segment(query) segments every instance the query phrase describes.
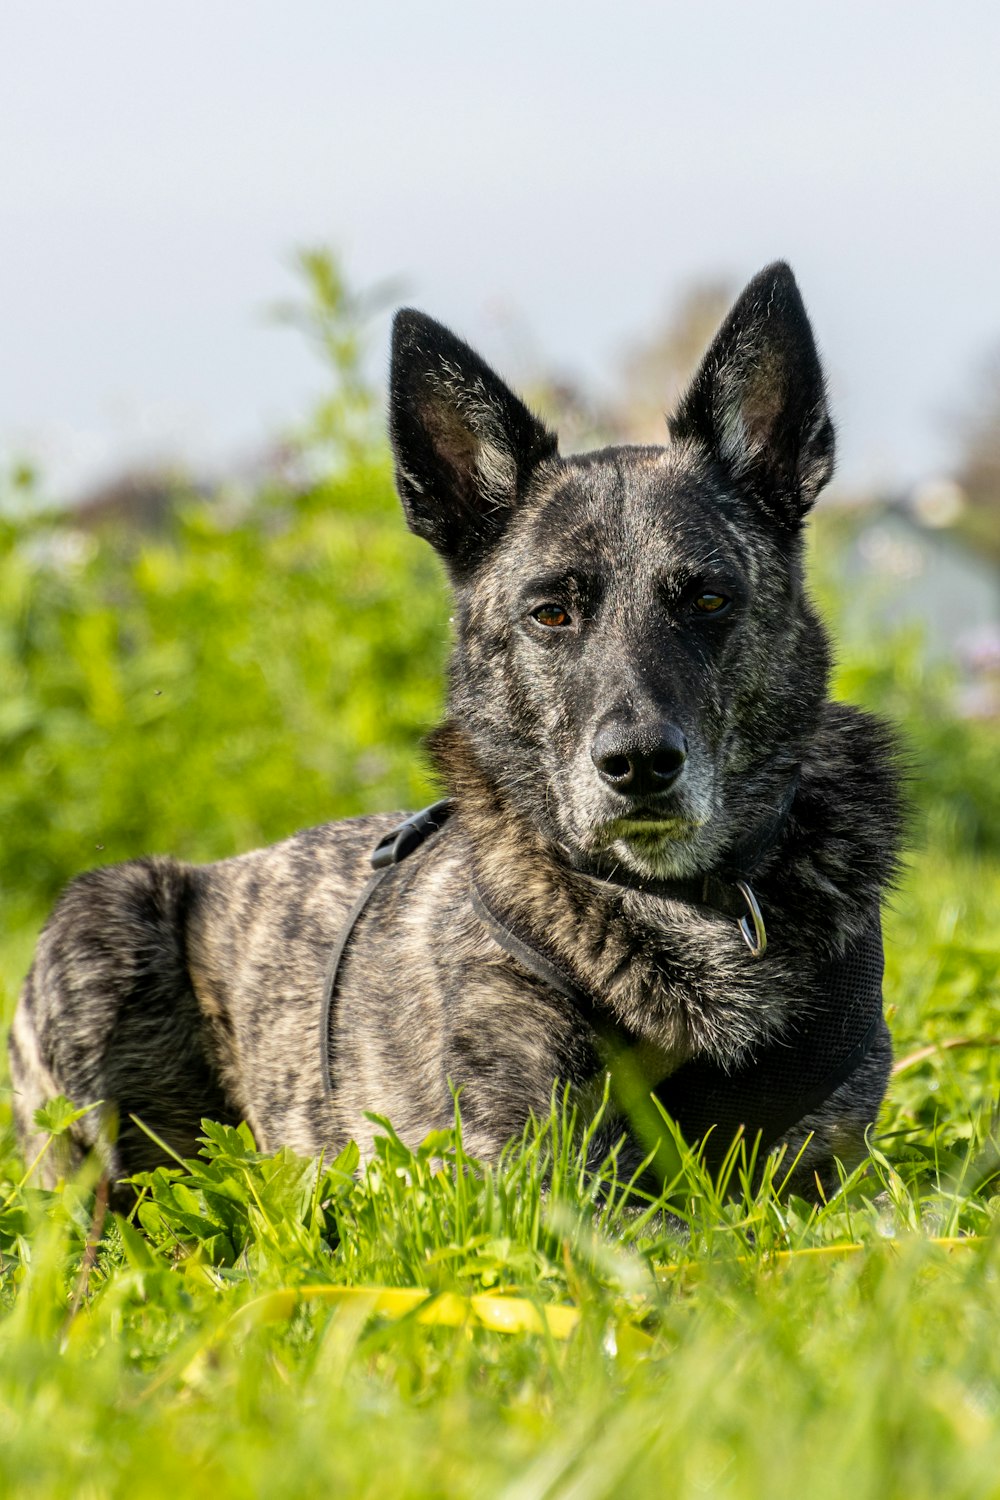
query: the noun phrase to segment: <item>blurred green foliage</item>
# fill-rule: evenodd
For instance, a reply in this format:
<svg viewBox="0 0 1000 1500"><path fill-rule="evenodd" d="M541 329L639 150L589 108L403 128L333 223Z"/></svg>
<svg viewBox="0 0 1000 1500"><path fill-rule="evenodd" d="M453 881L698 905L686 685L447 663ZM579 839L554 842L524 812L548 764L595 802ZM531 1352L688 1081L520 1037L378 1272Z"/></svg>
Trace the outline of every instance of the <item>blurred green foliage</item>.
<svg viewBox="0 0 1000 1500"><path fill-rule="evenodd" d="M384 445L358 446L357 340L334 343L335 290L327 280L317 294L323 348L331 359L332 392L293 462L296 478L202 498L179 489L164 526L147 532L116 523L75 526L73 515L41 514L22 489L0 518L0 827L0 900L6 926L33 920L72 873L142 853L170 851L195 860L226 856L313 823L379 808L413 807L432 795L418 740L439 714L449 615L440 570L429 548L409 535L401 518ZM345 450L331 442L340 400L352 438ZM355 311L342 307L340 317L351 328Z"/></svg>
<svg viewBox="0 0 1000 1500"><path fill-rule="evenodd" d="M0 711L0 824L0 887L5 908L16 918L46 901L75 870L145 852L168 851L199 859L229 854L308 824L380 806L411 806L428 792L416 745L438 712L447 612L436 563L399 522L388 463L381 456L298 491L263 492L236 519L222 502L181 498L168 534L121 539L7 520L0 524L0 672L5 686Z"/></svg>

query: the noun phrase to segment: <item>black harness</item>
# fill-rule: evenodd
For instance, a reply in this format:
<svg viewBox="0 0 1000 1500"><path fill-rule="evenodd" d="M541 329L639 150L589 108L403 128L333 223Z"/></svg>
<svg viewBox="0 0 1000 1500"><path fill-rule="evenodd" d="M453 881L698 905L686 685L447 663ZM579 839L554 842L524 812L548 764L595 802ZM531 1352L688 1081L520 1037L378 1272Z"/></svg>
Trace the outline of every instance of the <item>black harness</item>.
<svg viewBox="0 0 1000 1500"><path fill-rule="evenodd" d="M884 1026L882 1005L883 953L880 916L877 907L862 938L842 955L822 965L810 1004L792 1015L783 1036L753 1049L733 1071L703 1059L690 1060L654 1086L642 1086L646 1102L651 1093L692 1144L703 1140L705 1162L716 1170L740 1127L752 1143L759 1136L761 1154L832 1095L862 1063ZM761 956L768 942L763 916L746 874L784 825L795 791L794 783L776 815L729 856L725 870L696 881L661 881L638 887L733 915L754 958ZM472 908L498 946L522 968L571 1002L593 1029L602 1057L614 1076L617 1061L628 1060L632 1044L604 1007L579 988L554 957L541 950L509 915L498 913L483 891L473 883ZM333 1010L341 964L357 924L379 886L399 864L444 828L454 806L446 799L407 818L380 840L370 856L374 871L348 915L327 970L321 1014L321 1070L327 1092L332 1092Z"/></svg>

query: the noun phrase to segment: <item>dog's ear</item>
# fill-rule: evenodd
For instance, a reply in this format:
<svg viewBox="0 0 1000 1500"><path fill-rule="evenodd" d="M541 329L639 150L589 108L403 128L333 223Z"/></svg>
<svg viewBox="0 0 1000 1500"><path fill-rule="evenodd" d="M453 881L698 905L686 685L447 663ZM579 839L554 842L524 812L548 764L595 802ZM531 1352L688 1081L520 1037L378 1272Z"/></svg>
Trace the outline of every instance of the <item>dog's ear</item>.
<svg viewBox="0 0 1000 1500"><path fill-rule="evenodd" d="M439 323L410 308L396 314L393 328L389 420L398 490L410 528L430 541L450 565L461 571L499 536L537 463L556 452L556 439L474 351Z"/></svg>
<svg viewBox="0 0 1000 1500"><path fill-rule="evenodd" d="M779 524L797 526L833 472L834 430L827 409L824 378L807 315L791 269L781 261L766 268L750 282L726 318L669 425L673 440L693 440L703 446L735 479L749 486L762 506Z"/></svg>

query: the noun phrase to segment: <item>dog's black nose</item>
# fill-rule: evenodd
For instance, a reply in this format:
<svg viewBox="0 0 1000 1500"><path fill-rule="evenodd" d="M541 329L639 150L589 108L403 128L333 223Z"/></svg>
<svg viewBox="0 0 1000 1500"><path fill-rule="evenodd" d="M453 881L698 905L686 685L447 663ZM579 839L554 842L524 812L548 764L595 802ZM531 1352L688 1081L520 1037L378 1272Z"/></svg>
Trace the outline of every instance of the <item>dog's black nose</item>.
<svg viewBox="0 0 1000 1500"><path fill-rule="evenodd" d="M667 791L678 780L687 756L687 741L680 729L668 722L650 726L631 726L609 725L598 731L591 750L592 759L602 780L616 791L633 798L653 796Z"/></svg>

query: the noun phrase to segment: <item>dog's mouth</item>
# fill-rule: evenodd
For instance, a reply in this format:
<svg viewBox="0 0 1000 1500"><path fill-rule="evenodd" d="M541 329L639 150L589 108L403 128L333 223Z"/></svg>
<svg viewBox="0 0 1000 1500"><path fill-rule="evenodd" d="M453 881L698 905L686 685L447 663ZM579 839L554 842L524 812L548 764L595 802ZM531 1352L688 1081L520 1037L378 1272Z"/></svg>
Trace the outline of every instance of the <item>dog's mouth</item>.
<svg viewBox="0 0 1000 1500"><path fill-rule="evenodd" d="M611 859L617 868L632 872L641 879L682 877L696 874L700 864L698 835L706 820L637 808L625 816L614 817L592 828L587 854L600 865Z"/></svg>
<svg viewBox="0 0 1000 1500"><path fill-rule="evenodd" d="M603 849L620 840L636 845L655 846L668 842L686 842L693 838L703 825L703 821L677 815L670 816L650 810L637 810L627 816L608 820L596 830L595 845Z"/></svg>

